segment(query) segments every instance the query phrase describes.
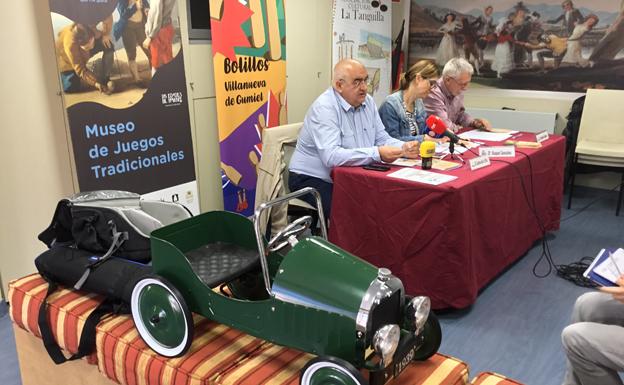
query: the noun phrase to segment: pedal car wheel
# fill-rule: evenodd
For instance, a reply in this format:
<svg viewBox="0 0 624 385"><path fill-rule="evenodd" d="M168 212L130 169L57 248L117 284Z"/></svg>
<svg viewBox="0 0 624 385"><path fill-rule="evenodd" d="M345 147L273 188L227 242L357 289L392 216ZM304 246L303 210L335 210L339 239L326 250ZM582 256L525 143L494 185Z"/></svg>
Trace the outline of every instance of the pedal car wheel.
<svg viewBox="0 0 624 385"><path fill-rule="evenodd" d="M183 355L191 345L193 332L193 322L191 313L183 297L173 285L161 277L150 277L140 280L134 287L131 298L131 310L134 322L141 337L149 347L162 356L175 357Z"/></svg>
<svg viewBox="0 0 624 385"><path fill-rule="evenodd" d="M302 370L300 380L300 385L364 385L368 384L359 371L349 362L339 358L327 356L320 356L309 361Z"/></svg>
<svg viewBox="0 0 624 385"><path fill-rule="evenodd" d="M435 354L438 350L441 344L442 338L442 334L439 321L433 312L430 312L427 320L423 328L423 332L424 340L423 345L416 351L413 361L422 361L426 360Z"/></svg>

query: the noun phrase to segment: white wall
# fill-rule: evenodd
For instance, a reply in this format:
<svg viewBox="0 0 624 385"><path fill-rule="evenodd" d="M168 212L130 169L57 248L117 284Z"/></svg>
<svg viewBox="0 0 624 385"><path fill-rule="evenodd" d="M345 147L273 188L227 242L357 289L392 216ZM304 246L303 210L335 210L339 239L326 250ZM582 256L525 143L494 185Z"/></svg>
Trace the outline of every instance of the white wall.
<svg viewBox="0 0 624 385"><path fill-rule="evenodd" d="M2 185L0 196L0 210L2 217L0 224L0 275L4 289L9 280L35 271L33 260L46 247L35 238L49 223L58 199L73 192L73 182L70 170L70 156L55 60L48 2L40 0L7 1L4 5L6 16L0 26L0 35L3 57L0 73L2 88L0 95L0 114L3 123L0 135L0 178Z"/></svg>

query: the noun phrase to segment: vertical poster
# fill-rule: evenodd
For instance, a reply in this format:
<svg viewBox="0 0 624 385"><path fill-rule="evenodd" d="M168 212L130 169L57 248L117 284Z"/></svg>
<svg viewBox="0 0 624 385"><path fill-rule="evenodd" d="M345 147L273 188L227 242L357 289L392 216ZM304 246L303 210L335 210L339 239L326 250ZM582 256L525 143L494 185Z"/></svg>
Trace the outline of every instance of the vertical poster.
<svg viewBox="0 0 624 385"><path fill-rule="evenodd" d="M210 2L213 59L215 79L218 130L219 134L224 208L248 216L253 215L257 177L257 166L262 155L262 133L264 129L287 123L286 104L286 65L284 0L223 0Z"/></svg>
<svg viewBox="0 0 624 385"><path fill-rule="evenodd" d="M343 59L355 59L361 62L367 69L369 78L368 83L368 92L374 99L377 106L381 105L392 88L391 69L392 44L391 33L392 4L390 0L375 1L365 0L334 0L332 52L332 65Z"/></svg>
<svg viewBox="0 0 624 385"><path fill-rule="evenodd" d="M177 0L49 0L59 74L71 139L79 190L117 189L135 192L151 198L178 201L184 204L194 213L199 213L199 201L198 197L179 26Z"/></svg>
<svg viewBox="0 0 624 385"><path fill-rule="evenodd" d="M589 88L624 89L624 2L613 0L503 0L494 2L489 0L412 0L411 23L409 38L409 62L413 63L422 58L434 59L441 67L452 57L464 57L472 63L475 69L473 82L493 88L581 92Z"/></svg>

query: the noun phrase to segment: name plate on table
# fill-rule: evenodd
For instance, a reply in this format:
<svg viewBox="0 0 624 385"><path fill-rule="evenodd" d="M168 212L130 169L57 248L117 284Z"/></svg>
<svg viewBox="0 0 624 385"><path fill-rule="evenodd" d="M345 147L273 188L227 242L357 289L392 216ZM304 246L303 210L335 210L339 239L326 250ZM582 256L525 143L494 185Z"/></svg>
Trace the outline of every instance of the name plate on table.
<svg viewBox="0 0 624 385"><path fill-rule="evenodd" d="M480 156L469 160L470 169L472 170L476 170L490 165L491 164L488 156Z"/></svg>
<svg viewBox="0 0 624 385"><path fill-rule="evenodd" d="M536 142L540 143L548 139L549 137L549 135L547 131L542 131L544 132L537 133L536 136Z"/></svg>
<svg viewBox="0 0 624 385"><path fill-rule="evenodd" d="M496 157L515 157L515 148L512 144L512 146L497 146L483 147L479 147L479 156Z"/></svg>

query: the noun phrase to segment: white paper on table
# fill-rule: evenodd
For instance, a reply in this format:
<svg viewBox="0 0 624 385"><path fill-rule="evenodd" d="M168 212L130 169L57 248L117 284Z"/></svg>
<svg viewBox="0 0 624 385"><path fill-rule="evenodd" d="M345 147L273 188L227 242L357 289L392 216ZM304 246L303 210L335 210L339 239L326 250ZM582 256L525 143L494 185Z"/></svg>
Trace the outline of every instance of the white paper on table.
<svg viewBox="0 0 624 385"><path fill-rule="evenodd" d="M595 267L594 272L599 275L608 280L615 283L624 272L624 249L619 248L613 253L610 258L606 258L602 263Z"/></svg>
<svg viewBox="0 0 624 385"><path fill-rule="evenodd" d="M406 167L411 167L415 166L419 164L419 159L418 159L399 158L389 164Z"/></svg>
<svg viewBox="0 0 624 385"><path fill-rule="evenodd" d="M435 152L436 156L441 156L449 154L449 143L447 142L442 143L438 142L437 144L436 142ZM454 153L457 154L461 154L467 151L467 149L459 144L455 144L454 149ZM473 147L469 145L470 149L471 148Z"/></svg>
<svg viewBox="0 0 624 385"><path fill-rule="evenodd" d="M514 134L518 133L520 131L508 129L502 128L490 128L489 132L502 133L508 133L513 135Z"/></svg>
<svg viewBox="0 0 624 385"><path fill-rule="evenodd" d="M475 140L498 141L503 141L508 139L512 136L513 132L505 133L498 133L476 130L472 130L470 131L464 132L458 135L461 139Z"/></svg>
<svg viewBox="0 0 624 385"><path fill-rule="evenodd" d="M457 178L456 176L442 174L410 168L404 168L386 175L390 177L413 181L427 184L432 185L438 185L447 182L451 181Z"/></svg>

